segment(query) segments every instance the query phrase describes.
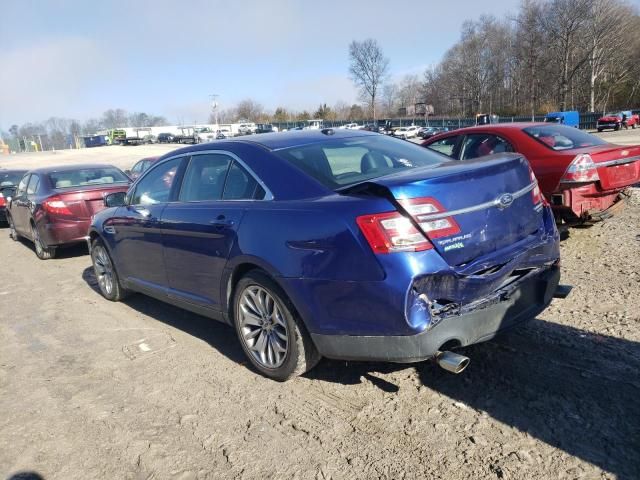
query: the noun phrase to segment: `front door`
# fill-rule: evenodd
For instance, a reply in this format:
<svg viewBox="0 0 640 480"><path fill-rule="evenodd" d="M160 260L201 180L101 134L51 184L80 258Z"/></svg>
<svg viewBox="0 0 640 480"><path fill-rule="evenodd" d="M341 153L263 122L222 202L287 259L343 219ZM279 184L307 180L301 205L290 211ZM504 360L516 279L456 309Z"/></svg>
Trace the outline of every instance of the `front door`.
<svg viewBox="0 0 640 480"><path fill-rule="evenodd" d="M166 292L167 284L163 254L162 232L160 221L163 211L174 194L175 182L183 158L175 158L157 165L146 173L138 183L128 199L127 205L119 208L112 225L117 251L118 264L116 265L123 280L133 283L137 287L153 292Z"/></svg>

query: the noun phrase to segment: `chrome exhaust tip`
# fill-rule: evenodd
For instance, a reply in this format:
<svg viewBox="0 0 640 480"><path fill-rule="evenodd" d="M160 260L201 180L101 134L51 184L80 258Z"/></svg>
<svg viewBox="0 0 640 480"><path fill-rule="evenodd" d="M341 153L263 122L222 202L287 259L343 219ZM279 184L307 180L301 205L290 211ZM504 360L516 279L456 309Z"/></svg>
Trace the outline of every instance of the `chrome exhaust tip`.
<svg viewBox="0 0 640 480"><path fill-rule="evenodd" d="M458 374L465 370L470 362L470 358L448 351L441 352L440 351L435 354L435 359L438 365L445 370L451 373Z"/></svg>

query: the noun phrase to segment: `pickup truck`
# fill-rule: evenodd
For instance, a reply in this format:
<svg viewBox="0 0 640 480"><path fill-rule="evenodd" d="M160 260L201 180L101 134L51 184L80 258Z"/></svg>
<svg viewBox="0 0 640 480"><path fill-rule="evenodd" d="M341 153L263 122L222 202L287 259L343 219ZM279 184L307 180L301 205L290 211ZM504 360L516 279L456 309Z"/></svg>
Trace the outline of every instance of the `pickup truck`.
<svg viewBox="0 0 640 480"><path fill-rule="evenodd" d="M606 129L620 130L622 127L635 129L638 124L640 124L640 119L638 115L634 115L631 111L621 111L617 112L607 113L598 119L596 127L598 132L601 132Z"/></svg>

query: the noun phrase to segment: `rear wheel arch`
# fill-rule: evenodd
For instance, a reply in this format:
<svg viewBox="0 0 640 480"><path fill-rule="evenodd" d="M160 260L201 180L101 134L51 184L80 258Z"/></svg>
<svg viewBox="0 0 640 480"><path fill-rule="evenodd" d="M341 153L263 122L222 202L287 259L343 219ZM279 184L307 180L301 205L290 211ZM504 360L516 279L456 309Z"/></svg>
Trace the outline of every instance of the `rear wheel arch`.
<svg viewBox="0 0 640 480"><path fill-rule="evenodd" d="M229 276L224 285L225 291L223 297L226 301L226 305L224 309L228 323L233 324L233 299L238 282L250 272L255 271L265 275L277 285L284 295L291 307L301 320L307 329L307 323L297 307L292 297L280 281L276 272L271 266L258 264L262 262L253 262L248 260L234 266Z"/></svg>

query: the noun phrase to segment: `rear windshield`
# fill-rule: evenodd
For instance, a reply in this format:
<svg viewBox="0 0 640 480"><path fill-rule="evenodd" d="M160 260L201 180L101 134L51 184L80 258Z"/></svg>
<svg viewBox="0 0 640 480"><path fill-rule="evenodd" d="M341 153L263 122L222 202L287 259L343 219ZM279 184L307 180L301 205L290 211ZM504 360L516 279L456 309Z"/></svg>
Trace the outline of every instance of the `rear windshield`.
<svg viewBox="0 0 640 480"><path fill-rule="evenodd" d="M49 174L52 186L56 189L95 185L111 184L116 183L126 183L129 181L127 176L117 168L113 167L105 167L103 168L90 168L57 172L53 172Z"/></svg>
<svg viewBox="0 0 640 480"><path fill-rule="evenodd" d="M17 185L20 180L24 175L27 171L3 171L5 172L0 171L0 187L7 187Z"/></svg>
<svg viewBox="0 0 640 480"><path fill-rule="evenodd" d="M329 188L336 189L413 168L439 165L447 160L439 155L413 143L377 135L372 137L362 137L339 140L328 140L322 143L290 148L274 152L278 156L294 165Z"/></svg>
<svg viewBox="0 0 640 480"><path fill-rule="evenodd" d="M549 148L558 151L566 150L589 147L608 144L607 142L594 135L566 126L549 124L544 126L533 126L522 129L523 131Z"/></svg>

